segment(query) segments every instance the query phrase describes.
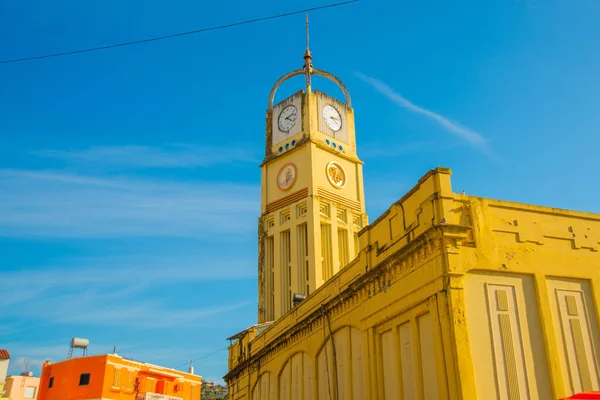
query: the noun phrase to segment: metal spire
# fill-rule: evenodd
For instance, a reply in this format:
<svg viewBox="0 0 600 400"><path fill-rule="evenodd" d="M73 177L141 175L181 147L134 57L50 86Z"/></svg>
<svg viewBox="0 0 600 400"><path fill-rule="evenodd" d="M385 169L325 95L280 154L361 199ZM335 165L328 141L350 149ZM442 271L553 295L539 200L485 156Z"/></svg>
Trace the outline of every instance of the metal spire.
<svg viewBox="0 0 600 400"><path fill-rule="evenodd" d="M306 14L306 49L304 55L304 64L303 68L304 74L306 78L306 82L307 92L310 92L311 84L311 76L313 68L312 63L312 57L309 48L309 27L308 14Z"/></svg>

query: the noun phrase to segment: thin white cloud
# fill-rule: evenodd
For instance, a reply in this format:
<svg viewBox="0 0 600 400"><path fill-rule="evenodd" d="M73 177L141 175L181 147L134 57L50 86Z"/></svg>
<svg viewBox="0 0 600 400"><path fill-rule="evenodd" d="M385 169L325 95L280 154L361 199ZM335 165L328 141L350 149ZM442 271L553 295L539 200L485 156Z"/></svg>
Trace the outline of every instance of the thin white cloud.
<svg viewBox="0 0 600 400"><path fill-rule="evenodd" d="M0 237L44 236L49 237L121 237L130 236L163 237L167 236L200 238L217 234L236 234L253 232L256 214L259 209L259 188L253 185L222 182L182 182L166 180L150 180L139 178L106 178L49 171L0 169Z"/></svg>
<svg viewBox="0 0 600 400"><path fill-rule="evenodd" d="M7 343L6 347L10 349L16 353L21 353L26 352L28 357L34 357L41 358L51 356L66 356L69 344L68 340L71 338L67 338L64 344L42 345L37 346L26 343Z"/></svg>
<svg viewBox="0 0 600 400"><path fill-rule="evenodd" d="M221 306L190 307L186 308L179 307L176 309L166 308L156 301L145 301L129 302L125 305L117 304L102 307L99 300L103 296L93 296L93 300L83 303L88 305L88 309L82 310L80 304L76 307L64 307L56 312L51 312L53 322L63 324L85 324L97 326L135 326L139 328L158 328L171 327L188 328L194 326L209 326L213 323L209 319L214 316L227 314L250 305L251 301L244 301ZM65 296L62 300L81 301L79 296Z"/></svg>
<svg viewBox="0 0 600 400"><path fill-rule="evenodd" d="M361 144L359 151L361 157L368 160L369 158L376 159L388 157L395 157L402 154L412 153L420 151L428 147L429 143L423 141L421 142L416 142L391 146L382 146L381 143L365 143Z"/></svg>
<svg viewBox="0 0 600 400"><path fill-rule="evenodd" d="M45 296L21 305L18 313L7 310L5 313L7 317L17 317L34 321L40 321L50 323L55 326L135 327L139 329L154 328L186 328L203 326L208 327L214 325L214 316L234 315L236 311L251 305L251 301L239 301L224 305L186 306L179 305L175 308L166 305L166 301L157 299L143 299L139 296L113 296L113 293L94 290L83 294L73 291L69 293L52 296ZM149 295L158 289L150 287L146 292L139 295Z"/></svg>
<svg viewBox="0 0 600 400"><path fill-rule="evenodd" d="M0 324L0 337L7 337L10 335L12 335L22 331L23 327L21 323L7 323L6 321L2 321L2 324Z"/></svg>
<svg viewBox="0 0 600 400"><path fill-rule="evenodd" d="M458 146L455 144L442 144L431 141L420 141L417 142L402 144L381 146L381 143L364 143L360 146L359 153L362 158L367 159L380 159L388 157L396 157L405 154L436 152L440 152L447 151Z"/></svg>
<svg viewBox="0 0 600 400"><path fill-rule="evenodd" d="M489 149L486 139L479 133L473 130L432 111L426 109L414 104L396 92L386 84L379 80L358 72L356 76L367 83L395 104L403 108L418 114L424 115L428 118L433 120L449 132L473 145L482 152L489 153Z"/></svg>
<svg viewBox="0 0 600 400"><path fill-rule="evenodd" d="M18 318L29 323L36 322L50 323L54 326L98 326L150 328L170 328L174 327L187 328L194 326L209 326L214 323L213 317L226 315L248 306L253 302L249 299L222 304L210 304L205 299L197 298L190 304L171 306L165 292L176 290L177 286L164 284L159 287L150 285L133 289L121 285L115 289L105 285L92 285L84 289L72 287L57 291L50 289L34 297L18 303L15 308L5 304L0 305L0 311L4 318ZM10 290L7 295L12 295Z"/></svg>
<svg viewBox="0 0 600 400"><path fill-rule="evenodd" d="M26 295L14 299L11 303L24 301L50 289L77 287L85 287L90 284L112 286L117 282L127 286L132 291L136 289L136 284L142 286L156 282L166 283L211 281L252 278L256 276L255 264L253 259L231 258L224 257L214 260L205 255L164 256L160 257L140 255L132 257L108 256L95 259L77 259L65 261L63 266L47 266L42 270L34 270L28 269L12 271L8 270L0 271L0 279L6 290L0 298L0 306L6 305L11 293L20 293L23 286L23 282L27 282ZM110 274L107 274L106 266L110 266ZM140 274L142 268L144 273Z"/></svg>
<svg viewBox="0 0 600 400"><path fill-rule="evenodd" d="M184 144L174 144L155 147L136 145L112 146L96 146L81 150L47 150L36 152L37 155L61 160L72 163L108 168L185 168L204 167L216 164L239 163L249 162L258 163L260 159L246 149L227 147L202 147Z"/></svg>
<svg viewBox="0 0 600 400"><path fill-rule="evenodd" d="M89 260L70 260L60 267L49 266L41 270L0 270L0 280L4 288L0 301L0 316L21 320L21 326L15 326L11 334L20 328L25 329L24 322L40 321L57 325L116 326L161 327L204 325L209 317L229 313L249 305L254 299L237 299L224 304L210 305L217 300L195 297L186 305L170 306L168 292L182 289L181 285L196 282L210 282L227 280L256 279L255 262L251 260L220 257L213 261L204 254L195 256L158 257L141 255L133 257L108 256Z"/></svg>

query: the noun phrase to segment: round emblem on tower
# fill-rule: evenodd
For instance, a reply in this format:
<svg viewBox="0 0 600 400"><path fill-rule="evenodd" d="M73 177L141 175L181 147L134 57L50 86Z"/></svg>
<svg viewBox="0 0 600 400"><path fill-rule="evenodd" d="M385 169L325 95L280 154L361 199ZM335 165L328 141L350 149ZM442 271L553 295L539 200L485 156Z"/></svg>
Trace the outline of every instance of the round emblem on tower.
<svg viewBox="0 0 600 400"><path fill-rule="evenodd" d="M287 163L281 167L277 176L277 183L279 188L284 191L289 190L294 184L296 180L297 175L297 171L296 166L292 163Z"/></svg>
<svg viewBox="0 0 600 400"><path fill-rule="evenodd" d="M345 186L346 182L346 175L344 170L342 166L338 162L332 161L327 164L326 171L327 177L329 181L333 186L337 188L341 188Z"/></svg>

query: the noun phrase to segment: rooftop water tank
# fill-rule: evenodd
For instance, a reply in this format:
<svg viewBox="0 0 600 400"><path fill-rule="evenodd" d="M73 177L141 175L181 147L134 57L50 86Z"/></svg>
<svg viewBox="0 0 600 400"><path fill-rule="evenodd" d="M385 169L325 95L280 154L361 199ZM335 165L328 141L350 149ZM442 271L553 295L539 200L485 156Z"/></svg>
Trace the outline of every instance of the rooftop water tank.
<svg viewBox="0 0 600 400"><path fill-rule="evenodd" d="M74 348L87 348L89 344L89 340L88 339L78 338L72 338L71 341L71 347Z"/></svg>

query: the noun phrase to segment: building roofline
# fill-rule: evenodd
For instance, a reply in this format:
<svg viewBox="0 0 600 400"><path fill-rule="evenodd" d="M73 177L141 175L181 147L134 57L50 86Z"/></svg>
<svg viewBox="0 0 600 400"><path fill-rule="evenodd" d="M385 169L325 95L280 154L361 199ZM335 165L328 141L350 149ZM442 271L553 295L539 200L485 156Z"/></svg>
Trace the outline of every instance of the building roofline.
<svg viewBox="0 0 600 400"><path fill-rule="evenodd" d="M273 324L275 322L273 321L269 321L267 322L253 325L236 334L232 336L227 338L226 340L233 340L238 339L245 336L247 332L253 329L259 329L257 328L267 327Z"/></svg>
<svg viewBox="0 0 600 400"><path fill-rule="evenodd" d="M121 360L147 367L151 369L159 368L165 370L165 372L172 372L186 376L191 376L202 379L202 375L191 374L188 372L181 371L176 369L154 364L125 357L117 354L107 353L103 354L100 354L77 357L66 359L52 363L51 365L55 365L81 359L103 358L107 359L114 358L121 359Z"/></svg>
<svg viewBox="0 0 600 400"><path fill-rule="evenodd" d="M541 205L535 204L523 203L515 201L495 199L471 195L454 194L455 200L468 199L475 199L486 202L488 206L524 210L536 213L560 215L576 218L589 219L589 220L600 221L600 214L591 212L574 210Z"/></svg>

